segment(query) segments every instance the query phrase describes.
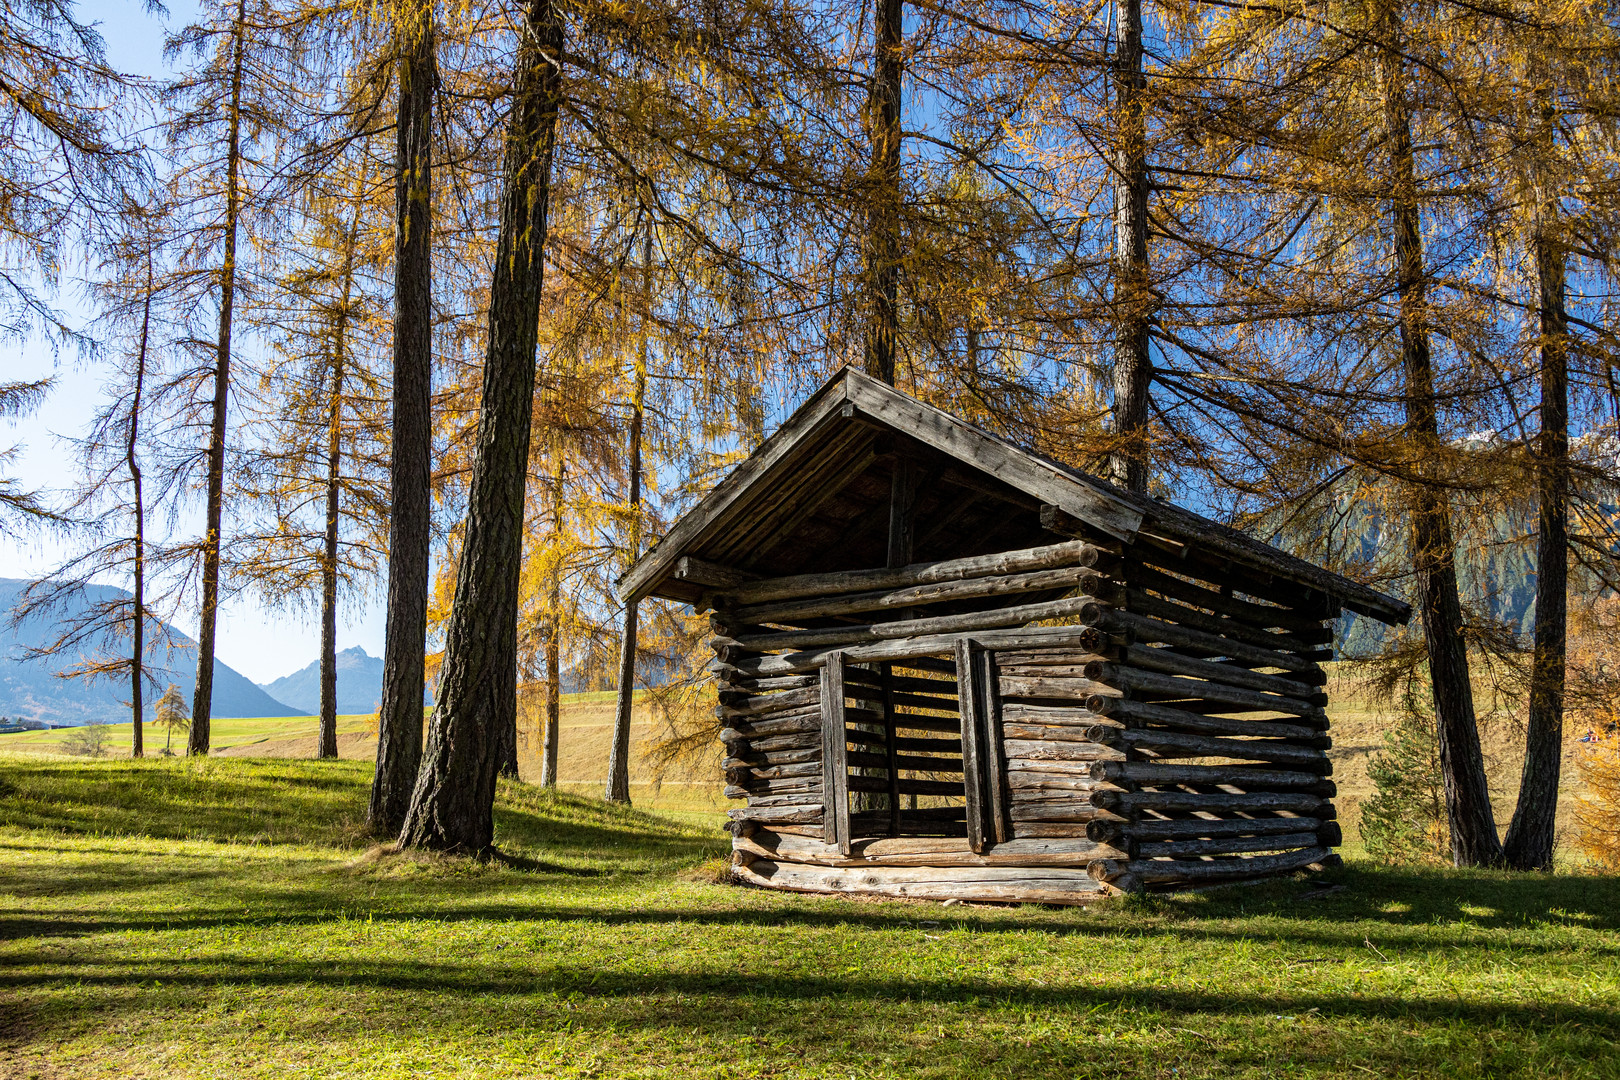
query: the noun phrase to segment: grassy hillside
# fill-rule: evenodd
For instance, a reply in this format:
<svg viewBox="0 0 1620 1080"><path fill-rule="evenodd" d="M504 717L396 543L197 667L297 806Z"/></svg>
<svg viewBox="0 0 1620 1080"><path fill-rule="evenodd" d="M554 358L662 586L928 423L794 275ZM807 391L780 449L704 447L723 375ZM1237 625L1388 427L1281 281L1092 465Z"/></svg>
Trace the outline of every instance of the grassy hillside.
<svg viewBox="0 0 1620 1080"><path fill-rule="evenodd" d="M501 790L496 834L504 859L490 863L380 852L359 832L368 772L362 763L231 759L91 762L36 756L7 758L0 788L0 1077L405 1077L981 1078L1170 1077L1620 1077L1620 880L1598 877L1397 871L1356 863L1331 878L1066 910L807 898L714 885L724 838L672 818L508 783Z"/></svg>
<svg viewBox="0 0 1620 1080"><path fill-rule="evenodd" d="M1369 758L1381 748L1388 718L1354 680L1336 673L1330 689L1335 780L1339 787L1338 806L1352 852L1356 850L1360 805L1373 792L1367 771ZM716 820L726 807L718 772L719 754L683 768L653 768L645 752L656 731L646 709L638 704L632 726L632 797L635 805L685 815L695 823ZM584 796L599 796L604 784L614 711L612 691L563 695L560 729L559 785L562 790ZM316 752L316 721L311 716L278 719L214 720L213 737L216 755L312 759ZM1499 825L1505 828L1516 796L1522 751L1522 732L1509 718L1484 723L1483 734ZM375 759L375 737L370 716L347 716L339 719L339 750L341 758L367 762ZM0 751L60 753L65 731L0 735ZM520 774L528 780L540 775L539 735L526 721L520 734ZM1571 728L1566 749L1565 787L1575 791L1580 732ZM129 724L109 727L109 745L114 753L127 755L130 745ZM164 732L150 725L146 735L149 753L163 745ZM1567 834L1571 800L1563 799L1560 807L1561 823Z"/></svg>

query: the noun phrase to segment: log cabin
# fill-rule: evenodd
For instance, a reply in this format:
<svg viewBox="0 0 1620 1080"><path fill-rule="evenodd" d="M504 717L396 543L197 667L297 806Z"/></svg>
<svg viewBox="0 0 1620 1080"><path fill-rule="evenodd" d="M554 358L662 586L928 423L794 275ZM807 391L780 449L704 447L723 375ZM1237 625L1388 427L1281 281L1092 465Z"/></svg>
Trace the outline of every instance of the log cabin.
<svg viewBox="0 0 1620 1080"><path fill-rule="evenodd" d="M1334 864L1341 837L1334 810L1325 668L1343 611L1396 625L1410 618L1409 605L1199 515L1067 467L846 367L831 379L625 573L619 588L627 603L656 595L710 612L723 762L737 882L780 890L998 902L1083 903L1108 894L1261 879Z"/></svg>

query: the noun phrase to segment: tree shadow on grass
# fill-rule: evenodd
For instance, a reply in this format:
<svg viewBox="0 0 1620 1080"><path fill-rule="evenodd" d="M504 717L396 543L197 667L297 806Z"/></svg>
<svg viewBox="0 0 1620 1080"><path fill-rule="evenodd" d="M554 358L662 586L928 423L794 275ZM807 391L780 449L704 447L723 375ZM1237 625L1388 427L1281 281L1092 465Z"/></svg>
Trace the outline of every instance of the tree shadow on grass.
<svg viewBox="0 0 1620 1080"><path fill-rule="evenodd" d="M490 868L448 876L429 867L411 876L385 877L335 872L330 866L276 883L244 882L241 865L169 875L153 869L83 867L62 871L49 894L62 900L53 908L0 909L0 939L276 924L292 927L325 923L354 910L377 922L437 921L588 922L605 926L707 926L767 932L857 927L869 931L915 931L923 924L976 933L1038 932L1058 938L1087 937L1111 948L1133 948L1131 942L1156 935L1194 944L1264 941L1314 954L1335 949L1348 956L1504 949L1529 955L1581 952L1594 958L1620 958L1620 938L1612 934L1620 907L1620 880L1612 878L1409 872L1354 867L1338 873L1345 891L1312 901L1313 883L1284 880L1256 889L1075 909L944 907L936 904L871 902L692 884L681 886L690 902L649 906L625 895L626 880L610 871L521 858L520 869ZM183 883L194 903L183 910L160 912L75 908L73 898L126 889L169 889ZM17 874L0 874L0 890L19 895ZM640 881L669 871L668 866L636 875Z"/></svg>

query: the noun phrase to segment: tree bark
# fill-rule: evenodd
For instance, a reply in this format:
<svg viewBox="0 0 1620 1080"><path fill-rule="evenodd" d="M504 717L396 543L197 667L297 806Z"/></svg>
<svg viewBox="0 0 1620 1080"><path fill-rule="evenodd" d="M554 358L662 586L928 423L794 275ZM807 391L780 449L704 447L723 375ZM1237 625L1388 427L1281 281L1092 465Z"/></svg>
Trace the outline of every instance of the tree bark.
<svg viewBox="0 0 1620 1080"><path fill-rule="evenodd" d="M544 728L542 746L541 782L544 787L555 788L557 783L560 716L561 562L560 558L553 563L548 587L545 656L547 675ZM554 467L552 500L554 531L560 548L563 528L562 514L565 471L561 447L559 443Z"/></svg>
<svg viewBox="0 0 1620 1080"><path fill-rule="evenodd" d="M625 569L633 566L640 553L642 444L647 368L647 338L650 324L651 288L651 226L649 222L642 253L644 295L643 326L634 379L627 455L629 530ZM610 751L607 782L604 797L609 802L630 806L629 773L629 747L632 718L638 632L638 599L629 597L626 601L621 640L621 653L614 728Z"/></svg>
<svg viewBox="0 0 1620 1080"><path fill-rule="evenodd" d="M322 631L318 757L325 759L338 757L336 729L336 634L338 527L340 507L341 409L344 368L342 333L340 328L335 349L330 417L329 421L324 543L322 565Z"/></svg>
<svg viewBox="0 0 1620 1080"><path fill-rule="evenodd" d="M336 727L337 715L336 632L341 472L343 390L346 373L347 335L364 180L363 173L356 182L354 215L344 238L342 289L332 338L333 360L327 454L325 525L322 569L322 617L321 694L318 745L318 757L334 759L338 756Z"/></svg>
<svg viewBox="0 0 1620 1080"><path fill-rule="evenodd" d="M548 0L530 0L517 54L512 111L506 138L501 230L496 254L476 456L473 463L464 544L448 629L440 696L431 721L423 764L400 837L400 844L479 854L491 846L500 731L515 724L518 606L524 511L552 157L560 95L561 24Z"/></svg>
<svg viewBox="0 0 1620 1080"><path fill-rule="evenodd" d="M1414 565L1428 657L1454 863L1465 867L1499 863L1501 851L1488 790L1473 701L1458 586L1450 514L1445 492L1432 484L1418 483L1412 488ZM1408 103L1400 47L1400 16L1395 2L1386 5L1380 69L1391 170L1390 196L1400 317L1400 340L1405 382L1406 434L1418 451L1420 463L1442 452L1428 327L1426 281Z"/></svg>
<svg viewBox="0 0 1620 1080"><path fill-rule="evenodd" d="M1568 322L1565 307L1566 258L1558 233L1558 193L1544 182L1539 190L1534 248L1538 275L1541 385L1540 429L1536 467L1538 510L1538 567L1526 750L1516 807L1504 843L1504 860L1517 870L1551 869L1563 745L1567 636L1569 449L1568 416ZM1549 157L1554 153L1554 118L1550 102L1543 109L1541 152Z"/></svg>
<svg viewBox="0 0 1620 1080"><path fill-rule="evenodd" d="M1113 413L1116 448L1110 456L1109 471L1114 482L1131 491L1146 490L1148 471L1147 425L1153 368L1150 347L1150 326L1154 305L1148 273L1147 220L1149 177L1146 162L1145 103L1146 83L1143 71L1143 30L1141 0L1124 0L1119 4L1113 67L1113 83L1118 130L1113 179L1115 228L1113 316L1115 321L1113 384L1114 398Z"/></svg>
<svg viewBox="0 0 1620 1080"><path fill-rule="evenodd" d="M873 149L867 233L864 258L870 308L865 330L864 364L868 374L892 386L895 381L898 313L897 309L900 251L900 190L902 77L903 0L877 0L874 69L869 89L868 118Z"/></svg>
<svg viewBox="0 0 1620 1080"><path fill-rule="evenodd" d="M418 0L401 4L395 34L401 45L395 179L395 298L393 352L389 575L383 681L378 713L379 740L367 824L378 835L396 835L403 826L422 755L424 679L431 531L432 358L431 289L432 102L436 83L435 40L431 4Z"/></svg>
<svg viewBox="0 0 1620 1080"><path fill-rule="evenodd" d="M135 388L130 408L126 455L127 467L131 478L134 519L132 648L131 661L131 698L133 733L132 758L144 758L144 595L145 573L143 479L137 456L138 437L147 362L153 282L152 260L148 255L147 278L136 370Z"/></svg>
<svg viewBox="0 0 1620 1080"><path fill-rule="evenodd" d="M245 0L239 0L232 35L232 82L227 108L227 169L223 259L220 282L220 306L209 447L207 454L207 495L197 667L188 750L189 755L206 755L210 748L211 706L214 667L222 525L224 460L232 343L232 332L240 195L239 191L241 104L245 47Z"/></svg>

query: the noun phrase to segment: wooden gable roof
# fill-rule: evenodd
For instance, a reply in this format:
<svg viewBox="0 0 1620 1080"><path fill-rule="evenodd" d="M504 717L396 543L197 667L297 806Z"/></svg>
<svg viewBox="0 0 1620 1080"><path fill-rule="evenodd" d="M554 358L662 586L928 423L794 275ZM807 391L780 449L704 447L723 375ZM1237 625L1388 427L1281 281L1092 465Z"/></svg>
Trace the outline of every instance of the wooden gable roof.
<svg viewBox="0 0 1620 1080"><path fill-rule="evenodd" d="M1387 623L1405 623L1411 614L1409 605L1183 508L1116 487L1090 474L1062 465L846 367L837 373L640 558L618 583L626 599L652 595L696 602L704 589L745 579L880 566L886 559L890 474L901 457L916 462L923 475L913 513L915 558L920 561L963 557L1051 542L1057 521L1069 520L1130 545L1145 537L1197 548L1256 575L1283 580L1316 591L1345 608Z"/></svg>

